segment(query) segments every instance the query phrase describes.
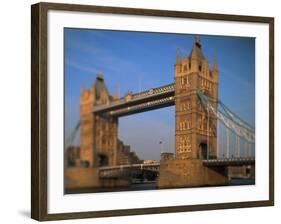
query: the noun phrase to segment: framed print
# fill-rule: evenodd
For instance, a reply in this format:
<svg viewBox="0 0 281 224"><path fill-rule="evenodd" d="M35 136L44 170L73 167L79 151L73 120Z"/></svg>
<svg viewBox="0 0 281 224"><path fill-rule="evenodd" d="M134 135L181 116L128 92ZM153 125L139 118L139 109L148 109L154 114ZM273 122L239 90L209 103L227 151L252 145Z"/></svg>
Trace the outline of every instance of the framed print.
<svg viewBox="0 0 281 224"><path fill-rule="evenodd" d="M42 221L50 220L131 215L264 206L272 206L274 202L274 18L173 11L48 3L32 4L32 47L31 51L32 63L32 190L32 218Z"/></svg>

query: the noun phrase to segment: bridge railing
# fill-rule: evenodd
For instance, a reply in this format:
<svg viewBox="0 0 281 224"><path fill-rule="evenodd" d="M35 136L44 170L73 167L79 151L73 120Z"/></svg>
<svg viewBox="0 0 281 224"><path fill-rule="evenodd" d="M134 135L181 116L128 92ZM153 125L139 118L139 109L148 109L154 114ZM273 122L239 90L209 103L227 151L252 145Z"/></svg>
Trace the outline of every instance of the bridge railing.
<svg viewBox="0 0 281 224"><path fill-rule="evenodd" d="M209 159L203 160L203 164L207 165L208 166L233 166L250 165L254 165L255 163L255 157L247 157L245 158L242 157L238 158L227 158Z"/></svg>
<svg viewBox="0 0 281 224"><path fill-rule="evenodd" d="M110 170L119 169L137 168L142 168L155 167L160 166L160 163L158 162L154 162L156 163L146 164L132 164L124 165L108 166L100 167L99 170L102 171Z"/></svg>
<svg viewBox="0 0 281 224"><path fill-rule="evenodd" d="M140 111L144 111L147 109L153 110L153 109L161 107L164 107L164 105L169 105L174 104L174 96L169 96L171 97L160 98L162 99L153 100L135 105L114 110L110 111L109 114L113 116L122 116L130 114L137 113Z"/></svg>

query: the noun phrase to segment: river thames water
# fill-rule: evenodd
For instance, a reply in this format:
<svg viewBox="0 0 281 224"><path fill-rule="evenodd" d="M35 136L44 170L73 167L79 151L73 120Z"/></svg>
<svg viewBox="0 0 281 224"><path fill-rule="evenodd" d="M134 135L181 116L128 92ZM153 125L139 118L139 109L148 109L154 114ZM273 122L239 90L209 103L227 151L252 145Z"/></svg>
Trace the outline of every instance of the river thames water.
<svg viewBox="0 0 281 224"><path fill-rule="evenodd" d="M156 182L155 180L155 182L139 183L132 184L128 187L120 188L88 188L82 189L68 190L65 192L66 194L85 193L112 192L131 191L150 190L155 190L157 189ZM231 180L230 180L227 186L231 186L248 185L253 185L255 184L255 180L253 179L233 179Z"/></svg>

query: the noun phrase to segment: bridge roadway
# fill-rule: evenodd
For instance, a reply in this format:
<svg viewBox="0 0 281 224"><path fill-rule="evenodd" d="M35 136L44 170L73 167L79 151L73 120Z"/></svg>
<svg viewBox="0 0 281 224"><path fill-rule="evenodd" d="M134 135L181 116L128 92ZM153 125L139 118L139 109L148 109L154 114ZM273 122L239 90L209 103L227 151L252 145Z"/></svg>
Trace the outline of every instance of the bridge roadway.
<svg viewBox="0 0 281 224"><path fill-rule="evenodd" d="M121 169L136 168L145 169L149 168L158 167L160 166L160 163L158 162L154 162L156 163L142 164L136 164L122 165L112 166L108 166L100 167L100 172L101 170L104 171L116 169Z"/></svg>
<svg viewBox="0 0 281 224"><path fill-rule="evenodd" d="M235 158L236 157L232 158L223 158L215 159L203 160L203 164L206 166L210 167L211 166L235 166L250 165L254 165L255 163L255 158L253 157L241 157Z"/></svg>
<svg viewBox="0 0 281 224"><path fill-rule="evenodd" d="M174 83L172 83L167 85L155 88L141 92L133 94L129 94L122 98L111 101L109 104L97 106L93 106L93 113L107 114L113 116L123 116L135 113L143 112L147 110L151 110L174 105L175 103L174 96L175 94Z"/></svg>
<svg viewBox="0 0 281 224"><path fill-rule="evenodd" d="M148 164L133 164L127 165L109 166L101 167L99 168L99 172L100 178L120 178L124 177L126 178L131 175L129 174L133 171L140 170L152 171L155 172L159 172L160 167L160 163L158 162L154 163Z"/></svg>
<svg viewBox="0 0 281 224"><path fill-rule="evenodd" d="M160 166L160 162L155 162L157 163L147 164L138 164L122 165L114 166L100 167L99 169L99 173L101 178L117 178L126 175L128 175L130 171L135 170L147 170L157 172L159 172ZM237 166L250 165L254 165L255 163L255 158L253 157L241 157L239 158L224 158L214 159L202 160L204 166L211 167L228 166Z"/></svg>

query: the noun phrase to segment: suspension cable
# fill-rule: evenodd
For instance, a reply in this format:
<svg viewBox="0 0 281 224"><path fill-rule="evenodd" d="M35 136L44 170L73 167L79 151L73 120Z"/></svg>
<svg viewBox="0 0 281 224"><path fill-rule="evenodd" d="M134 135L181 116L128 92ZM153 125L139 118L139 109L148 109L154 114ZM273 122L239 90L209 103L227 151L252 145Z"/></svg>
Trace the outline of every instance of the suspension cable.
<svg viewBox="0 0 281 224"><path fill-rule="evenodd" d="M250 142L254 143L255 141L255 134L254 129L249 129L249 126L245 124L247 122L242 122L242 121L239 117L235 120L229 116L234 116L232 112L227 112L223 113L223 112L214 108L213 107L210 102L209 98L200 91L197 91L197 94L205 109L209 109L212 114L218 119L223 122L224 125L228 128L232 130L237 135ZM223 110L226 111L226 109Z"/></svg>
<svg viewBox="0 0 281 224"><path fill-rule="evenodd" d="M229 158L229 130L230 129L226 128L226 133L227 131L226 135L227 133L226 139L227 143L226 141L227 145L226 148L227 152L226 153L226 157Z"/></svg>
<svg viewBox="0 0 281 224"><path fill-rule="evenodd" d="M237 156L240 157L240 137L236 135L237 140L238 154Z"/></svg>
<svg viewBox="0 0 281 224"><path fill-rule="evenodd" d="M78 121L78 122L75 126L73 130L72 130L70 134L66 140L66 142L65 147L67 148L68 146L72 145L75 139L77 133L80 127L80 121Z"/></svg>

